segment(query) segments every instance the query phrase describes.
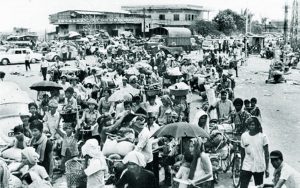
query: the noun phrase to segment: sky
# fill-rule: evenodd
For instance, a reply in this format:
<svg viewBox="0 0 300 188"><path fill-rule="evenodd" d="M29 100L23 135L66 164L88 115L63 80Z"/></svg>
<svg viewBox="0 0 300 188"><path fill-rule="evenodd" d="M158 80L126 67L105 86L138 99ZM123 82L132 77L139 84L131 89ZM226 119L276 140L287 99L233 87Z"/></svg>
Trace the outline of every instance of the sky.
<svg viewBox="0 0 300 188"><path fill-rule="evenodd" d="M206 7L213 11L210 15L211 18L219 12L217 11L229 8L239 13L243 9L248 8L251 12L255 14L255 19L259 20L263 17L268 17L270 20L277 19L283 20L284 14L284 2L287 1L291 5L293 0L108 0L35 0L0 0L1 5L0 18L0 31L5 31L7 32L12 31L13 27L24 27L29 28L33 31L54 31L54 26L49 24L49 15L60 11L76 9L79 10L88 10L111 11L121 10L121 6L126 5L142 5L177 4L188 4L201 5Z"/></svg>

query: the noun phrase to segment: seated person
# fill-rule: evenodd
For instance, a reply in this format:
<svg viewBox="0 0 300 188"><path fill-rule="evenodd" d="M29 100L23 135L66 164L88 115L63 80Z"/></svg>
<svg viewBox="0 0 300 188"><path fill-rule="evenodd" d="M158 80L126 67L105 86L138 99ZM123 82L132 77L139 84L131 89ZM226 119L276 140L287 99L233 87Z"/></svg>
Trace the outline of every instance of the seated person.
<svg viewBox="0 0 300 188"><path fill-rule="evenodd" d="M30 147L31 145L35 149L39 156L39 159L38 164L42 166L46 169L47 173L51 175L53 166L52 159L53 159L52 152L53 147L52 143L43 132L43 125L41 121L35 120L30 125L30 129L32 133L32 138L30 142Z"/></svg>
<svg viewBox="0 0 300 188"><path fill-rule="evenodd" d="M24 135L24 130L22 126L21 125L17 126L13 129L13 133L14 137L13 142L9 144L2 149L1 148L2 152L10 148L15 147L13 148L23 149L29 145L29 143L30 139Z"/></svg>

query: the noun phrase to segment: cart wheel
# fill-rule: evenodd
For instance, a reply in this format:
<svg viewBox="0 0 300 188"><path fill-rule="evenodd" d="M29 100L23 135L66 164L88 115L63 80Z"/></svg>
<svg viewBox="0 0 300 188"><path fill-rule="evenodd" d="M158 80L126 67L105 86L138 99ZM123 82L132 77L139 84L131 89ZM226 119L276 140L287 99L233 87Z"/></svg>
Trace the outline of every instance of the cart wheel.
<svg viewBox="0 0 300 188"><path fill-rule="evenodd" d="M268 80L266 80L265 82L267 85L268 81Z"/></svg>
<svg viewBox="0 0 300 188"><path fill-rule="evenodd" d="M287 83L287 80L284 80L285 83Z"/></svg>

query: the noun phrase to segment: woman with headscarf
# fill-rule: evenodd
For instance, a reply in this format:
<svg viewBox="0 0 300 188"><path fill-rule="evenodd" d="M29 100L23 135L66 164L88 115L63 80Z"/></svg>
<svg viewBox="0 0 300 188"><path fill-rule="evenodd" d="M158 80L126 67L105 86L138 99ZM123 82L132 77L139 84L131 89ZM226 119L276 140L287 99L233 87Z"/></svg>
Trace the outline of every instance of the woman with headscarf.
<svg viewBox="0 0 300 188"><path fill-rule="evenodd" d="M33 182L35 181L39 181L43 180L50 181L49 175L48 174L43 166L38 165L39 157L40 157L38 153L36 153L35 149L32 147L28 147L22 150L22 162L23 164L28 166L29 168L29 170L27 172L35 175L31 176Z"/></svg>
<svg viewBox="0 0 300 188"><path fill-rule="evenodd" d="M208 132L207 133L211 132L209 130L209 118L206 112L201 109L197 112L196 113L194 117L191 122L191 124L198 126L204 129L204 130Z"/></svg>
<svg viewBox="0 0 300 188"><path fill-rule="evenodd" d="M144 156L144 155L137 151L130 151L124 158L122 162L126 165L127 165L127 169L125 169L121 175L120 179L117 182L115 186L118 188L125 188L123 187L132 188L158 188L158 181L157 183L155 177L152 172L145 169L143 168L146 166L146 162Z"/></svg>
<svg viewBox="0 0 300 188"><path fill-rule="evenodd" d="M240 175L241 184L241 188L247 188L252 176L254 177L254 181L256 186L263 184L264 174L265 173L267 178L269 175L269 157L268 142L267 135L263 134L261 125L257 117L252 116L246 120L246 124L249 131L242 134L241 139L241 145L242 149L241 151L242 169Z"/></svg>
<svg viewBox="0 0 300 188"><path fill-rule="evenodd" d="M97 140L95 139L90 139L86 141L86 142L82 147L82 155L87 157L86 170L85 168L84 172L87 176L87 188L104 188L105 186L105 182L104 180L105 176L108 172L108 167L106 163L105 157L101 151Z"/></svg>
<svg viewBox="0 0 300 188"><path fill-rule="evenodd" d="M158 120L159 124L165 124L167 122L167 118L166 113L168 111L172 111L173 107L172 109L172 103L171 99L168 95L164 95L161 97L162 105L161 107L160 105L158 116Z"/></svg>
<svg viewBox="0 0 300 188"><path fill-rule="evenodd" d="M10 175L8 167L5 161L4 161L0 159L0 188L5 188L9 187L9 179Z"/></svg>
<svg viewBox="0 0 300 188"><path fill-rule="evenodd" d="M189 148L190 151L193 155L193 162L192 160L189 176L189 180L187 180L191 183L192 187L199 186L202 188L213 188L214 186L212 165L210 160L209 155L204 152L203 142L201 138L195 138L191 140Z"/></svg>

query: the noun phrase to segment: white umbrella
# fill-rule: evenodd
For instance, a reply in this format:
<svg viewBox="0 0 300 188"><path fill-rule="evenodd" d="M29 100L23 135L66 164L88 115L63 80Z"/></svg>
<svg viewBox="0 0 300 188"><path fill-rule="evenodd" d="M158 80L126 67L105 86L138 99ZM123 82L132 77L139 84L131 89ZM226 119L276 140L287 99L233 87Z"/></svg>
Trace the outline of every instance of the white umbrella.
<svg viewBox="0 0 300 188"><path fill-rule="evenodd" d="M70 31L68 35L69 38L78 37L76 36L81 36L78 32L72 31Z"/></svg>
<svg viewBox="0 0 300 188"><path fill-rule="evenodd" d="M81 42L89 42L89 39L85 37L86 38L81 38L76 40L76 41Z"/></svg>

